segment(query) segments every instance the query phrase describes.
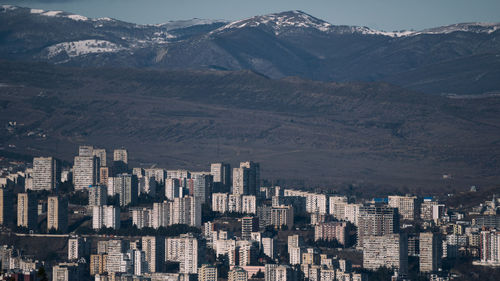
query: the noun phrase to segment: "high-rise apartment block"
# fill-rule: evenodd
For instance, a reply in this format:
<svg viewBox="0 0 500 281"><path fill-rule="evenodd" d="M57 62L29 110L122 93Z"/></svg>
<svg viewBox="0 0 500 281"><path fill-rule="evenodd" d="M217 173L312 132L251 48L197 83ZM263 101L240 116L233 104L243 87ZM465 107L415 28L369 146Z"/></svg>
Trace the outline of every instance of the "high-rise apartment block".
<svg viewBox="0 0 500 281"><path fill-rule="evenodd" d="M251 233L259 231L259 222L258 217L243 217L241 221L242 227L241 236L243 240L250 240L251 238Z"/></svg>
<svg viewBox="0 0 500 281"><path fill-rule="evenodd" d="M380 267L394 268L401 274L406 274L408 270L408 248L407 244L408 242L406 234L390 234L382 236L365 236L363 242L363 267L367 269L374 270L378 269Z"/></svg>
<svg viewBox="0 0 500 281"><path fill-rule="evenodd" d="M229 194L228 197L228 212L241 212L242 196L238 194Z"/></svg>
<svg viewBox="0 0 500 281"><path fill-rule="evenodd" d="M198 240L193 236L188 234L184 234L179 237L171 238L167 238L165 250L166 254L166 260L169 261L180 262L180 267L179 272L183 273L187 273L196 274L198 270L198 255L199 251L198 244Z"/></svg>
<svg viewBox="0 0 500 281"><path fill-rule="evenodd" d="M27 228L34 231L37 227L38 213L38 204L36 195L32 193L18 193L17 210L17 226L23 227Z"/></svg>
<svg viewBox="0 0 500 281"><path fill-rule="evenodd" d="M56 196L49 196L47 200L47 230L49 231L53 230L63 232L63 233L67 232L68 226L68 201L64 198Z"/></svg>
<svg viewBox="0 0 500 281"><path fill-rule="evenodd" d="M243 268L236 266L229 271L228 276L228 281L247 281L248 279L248 273Z"/></svg>
<svg viewBox="0 0 500 281"><path fill-rule="evenodd" d="M241 162L239 168L233 168L233 188L232 193L238 195L257 195L257 191L260 190L260 164L249 161L247 162Z"/></svg>
<svg viewBox="0 0 500 281"><path fill-rule="evenodd" d="M344 215L345 213L345 220L348 221L357 226L358 224L359 210L362 205L360 204L346 204L344 208L345 208Z"/></svg>
<svg viewBox="0 0 500 281"><path fill-rule="evenodd" d="M180 192L179 192L181 187L180 182L180 180L176 178L167 178L165 182L165 194L166 198L170 200L174 200L174 198L176 198L180 197Z"/></svg>
<svg viewBox="0 0 500 281"><path fill-rule="evenodd" d="M64 281L81 280L84 274L83 269L80 264L76 263L60 263L52 267L52 280L55 281Z"/></svg>
<svg viewBox="0 0 500 281"><path fill-rule="evenodd" d="M59 160L52 157L35 157L33 160L33 180L31 190L52 190L56 189L61 179L61 166Z"/></svg>
<svg viewBox="0 0 500 281"><path fill-rule="evenodd" d="M241 211L242 213L251 214L256 214L257 212L257 197L254 195L243 195L241 198Z"/></svg>
<svg viewBox="0 0 500 281"><path fill-rule="evenodd" d="M227 192L231 191L229 189L231 185L231 172L230 165L226 163L212 163L211 165L211 169L210 173L213 177L214 186L214 190L217 192Z"/></svg>
<svg viewBox="0 0 500 281"><path fill-rule="evenodd" d="M122 148L123 149L115 149L113 153L113 161L120 161L126 164L128 164L128 152L127 150Z"/></svg>
<svg viewBox="0 0 500 281"><path fill-rule="evenodd" d="M98 158L94 156L77 156L74 158L73 175L73 181L75 190L84 190L88 188L93 185L96 185L99 179L99 170L100 172L99 162Z"/></svg>
<svg viewBox="0 0 500 281"><path fill-rule="evenodd" d="M101 166L99 170L99 181L98 179L99 184L103 185L107 185L108 181L108 178L111 176L110 169L109 167L103 167Z"/></svg>
<svg viewBox="0 0 500 281"><path fill-rule="evenodd" d="M275 240L273 238L265 237L263 238L262 239L262 246L264 254L271 258L272 259L274 259L276 254Z"/></svg>
<svg viewBox="0 0 500 281"><path fill-rule="evenodd" d="M0 188L0 225L9 226L13 224L13 201L14 199L11 191L5 188Z"/></svg>
<svg viewBox="0 0 500 281"><path fill-rule="evenodd" d="M68 238L68 260L70 261L74 261L78 260L82 257L84 257L87 253L88 255L89 246L90 246L86 239L87 238L79 237Z"/></svg>
<svg viewBox="0 0 500 281"><path fill-rule="evenodd" d="M172 204L171 219L171 224L186 224L191 226L200 227L201 225L201 203L196 197L186 196L182 198L175 198Z"/></svg>
<svg viewBox="0 0 500 281"><path fill-rule="evenodd" d="M208 174L200 173L192 173L191 177L192 183L192 191L190 191L190 195L196 197L200 200L202 204L207 203L211 199L211 195L213 186L213 176Z"/></svg>
<svg viewBox="0 0 500 281"><path fill-rule="evenodd" d="M292 206L278 206L276 207L272 207L271 210L271 224L275 226L277 228L279 228L285 225L289 228L290 228L294 226L294 211Z"/></svg>
<svg viewBox="0 0 500 281"><path fill-rule="evenodd" d="M212 196L212 211L223 213L227 212L228 210L228 194L226 193L213 193Z"/></svg>
<svg viewBox="0 0 500 281"><path fill-rule="evenodd" d="M103 227L118 229L120 228L120 208L113 206L92 206L92 225L93 229L99 229Z"/></svg>
<svg viewBox="0 0 500 281"><path fill-rule="evenodd" d="M347 224L346 222L328 222L326 223L320 223L315 226L315 240L321 240L330 241L337 240L341 244L345 246L349 241L349 238Z"/></svg>
<svg viewBox="0 0 500 281"><path fill-rule="evenodd" d="M405 220L413 220L418 217L418 212L420 207L418 204L418 200L416 196L388 196L388 202L389 206L398 209L400 215L400 219Z"/></svg>
<svg viewBox="0 0 500 281"><path fill-rule="evenodd" d="M480 234L480 264L489 265L500 266L500 230L483 230Z"/></svg>
<svg viewBox="0 0 500 281"><path fill-rule="evenodd" d="M167 201L163 201L165 202L161 202L153 203L152 216L151 221L152 225L151 226L156 229L160 227L166 227L170 225L171 209L172 203Z"/></svg>
<svg viewBox="0 0 500 281"><path fill-rule="evenodd" d="M440 250L441 244L436 234L429 232L420 233L419 240L419 264L421 272L433 272L437 271L440 265L440 261L441 257Z"/></svg>
<svg viewBox="0 0 500 281"><path fill-rule="evenodd" d="M345 220L345 206L346 206L348 202L347 197L343 196L330 196L329 199L329 213L334 216L337 220Z"/></svg>
<svg viewBox="0 0 500 281"><path fill-rule="evenodd" d="M107 167L107 154L105 149L103 149L93 148L93 156L97 157L99 160L100 166L103 167Z"/></svg>
<svg viewBox="0 0 500 281"><path fill-rule="evenodd" d="M379 236L391 234L395 233L399 231L399 216L397 208L393 208L385 206L363 206L359 208L358 225L358 247L363 247L363 241L364 237L369 236Z"/></svg>
<svg viewBox="0 0 500 281"><path fill-rule="evenodd" d="M89 200L88 205L91 206L99 206L106 205L107 203L107 187L104 185L99 185L96 185L89 187Z"/></svg>
<svg viewBox="0 0 500 281"><path fill-rule="evenodd" d="M265 267L265 281L292 281L296 280L296 276L294 273L294 271L290 266L286 265L270 264L266 264ZM324 280L332 280L334 279L329 279L325 278Z"/></svg>
<svg viewBox="0 0 500 281"><path fill-rule="evenodd" d="M138 197L138 185L137 176L130 174L119 174L114 177L108 179L108 192L109 194L110 185L112 185L113 194L118 194L119 196L120 206L134 205L137 201Z"/></svg>
<svg viewBox="0 0 500 281"><path fill-rule="evenodd" d="M107 264L107 254L92 254L94 255L90 255L90 265L89 263L90 271L90 275L93 276L99 274L103 274L106 272Z"/></svg>
<svg viewBox="0 0 500 281"><path fill-rule="evenodd" d="M153 273L156 272L160 272L164 271L165 259L165 238L161 236L143 236L142 239L142 249L145 253L145 258L148 265L148 271Z"/></svg>
<svg viewBox="0 0 500 281"><path fill-rule="evenodd" d="M201 281L217 281L217 267L213 265L205 264L203 264L198 271L198 280Z"/></svg>

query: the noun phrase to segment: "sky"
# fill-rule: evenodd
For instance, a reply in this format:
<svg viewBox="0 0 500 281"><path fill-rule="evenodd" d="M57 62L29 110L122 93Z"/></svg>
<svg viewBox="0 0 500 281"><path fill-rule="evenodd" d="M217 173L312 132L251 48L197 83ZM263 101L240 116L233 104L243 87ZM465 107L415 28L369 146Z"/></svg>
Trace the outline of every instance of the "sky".
<svg viewBox="0 0 500 281"><path fill-rule="evenodd" d="M90 17L109 17L129 22L144 24L151 24L162 23L173 20L190 19L194 18L236 20L247 18L252 16L291 10L301 10L311 15L329 22L333 24L365 26L375 29L388 31L403 30L416 30L464 22L500 22L500 0L494 0L16 0L12 1L0 0L0 4L8 4L48 10L62 10Z"/></svg>

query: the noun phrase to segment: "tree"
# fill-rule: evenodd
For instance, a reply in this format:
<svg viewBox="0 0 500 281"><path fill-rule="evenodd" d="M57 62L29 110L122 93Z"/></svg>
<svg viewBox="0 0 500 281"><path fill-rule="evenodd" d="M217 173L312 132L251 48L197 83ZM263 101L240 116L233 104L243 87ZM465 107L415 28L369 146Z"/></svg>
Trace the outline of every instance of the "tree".
<svg viewBox="0 0 500 281"><path fill-rule="evenodd" d="M43 266L38 269L37 276L38 280L43 281L48 281L47 275L44 267Z"/></svg>

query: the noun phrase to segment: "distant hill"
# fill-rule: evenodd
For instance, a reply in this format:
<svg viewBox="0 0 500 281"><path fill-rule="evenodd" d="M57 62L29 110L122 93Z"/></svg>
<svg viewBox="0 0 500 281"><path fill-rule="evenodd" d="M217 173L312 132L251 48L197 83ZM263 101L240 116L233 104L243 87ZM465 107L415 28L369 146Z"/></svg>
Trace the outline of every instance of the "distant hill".
<svg viewBox="0 0 500 281"><path fill-rule="evenodd" d="M139 25L106 18L92 19L59 11L46 11L5 5L0 7L0 59L30 61L35 60L71 66L139 67L143 68L205 70L250 70L275 79L292 76L297 76L314 80L343 82L347 81L388 82L419 91L438 94L480 94L500 91L500 24L465 23L419 31L384 32L356 26L336 26L300 11L291 11L254 17L233 22L202 20L197 19L156 25Z"/></svg>
<svg viewBox="0 0 500 281"><path fill-rule="evenodd" d="M132 165L149 166L156 163L165 168L185 168L205 171L211 161L228 161L234 163L249 159L261 162L263 178L280 181L288 186L313 186L345 188L350 184L363 190L380 194L395 186L402 192L418 189L422 192L444 193L474 185L489 185L500 180L500 119L500 96L453 96L425 95L385 83L352 82L348 83L317 82L300 78L272 79L251 71L148 70L136 68L78 68L40 63L25 63L0 61L0 124L17 121L16 127L0 127L0 141L4 149L35 155L55 155L71 162L79 144L92 144L110 149L123 146L129 148ZM451 174L453 179L443 180L442 174ZM17 148L7 148L11 143Z"/></svg>

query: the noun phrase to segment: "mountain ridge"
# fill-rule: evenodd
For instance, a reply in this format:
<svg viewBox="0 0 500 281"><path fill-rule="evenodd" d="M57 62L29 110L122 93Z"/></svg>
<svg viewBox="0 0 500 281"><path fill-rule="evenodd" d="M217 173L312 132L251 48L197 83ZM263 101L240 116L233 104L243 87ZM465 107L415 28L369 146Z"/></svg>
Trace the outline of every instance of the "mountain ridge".
<svg viewBox="0 0 500 281"><path fill-rule="evenodd" d="M436 94L449 93L458 95L483 93L500 90L499 61L495 58L500 52L500 24L476 23L464 23L418 31L387 32L374 30L366 27L334 25L300 11L290 11L259 16L232 22L204 20L177 21L155 25L139 25L111 19L91 19L64 12L46 11L9 6L0 8L0 38L5 43L0 46L0 58L6 60L29 61L45 61L50 63L84 67L131 67L165 69L189 69L252 70L274 79L290 76L300 76L308 79L324 81L373 81L388 82L422 92ZM428 74L428 68L438 72L439 82ZM474 67L466 70L462 63L468 59ZM478 58L493 63L479 64ZM460 81L461 86L456 85L455 81ZM409 73L419 73L413 77Z"/></svg>

